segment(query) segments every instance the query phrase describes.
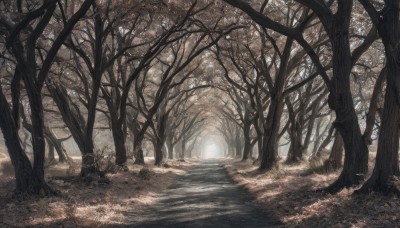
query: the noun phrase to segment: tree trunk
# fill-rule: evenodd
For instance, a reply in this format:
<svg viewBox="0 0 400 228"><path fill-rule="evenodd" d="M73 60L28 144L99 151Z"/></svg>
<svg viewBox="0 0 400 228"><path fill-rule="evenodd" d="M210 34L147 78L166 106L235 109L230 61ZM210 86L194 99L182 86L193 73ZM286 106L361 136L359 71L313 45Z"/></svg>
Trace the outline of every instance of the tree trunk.
<svg viewBox="0 0 400 228"><path fill-rule="evenodd" d="M333 77L331 81L332 87L328 99L328 103L331 109L335 111L336 115L336 119L334 125L337 130L342 136L344 142L345 154L344 166L341 174L335 182L325 189L326 192L335 193L346 187L351 187L360 183L363 179L368 170L368 149L362 137L352 97L350 85L350 75L352 67L352 63L349 40L349 29L350 17L352 2L342 3L340 8L334 18L331 34L331 38L333 54Z"/></svg>
<svg viewBox="0 0 400 228"><path fill-rule="evenodd" d="M286 160L285 162L288 164L298 163L299 162L303 160L303 151L302 142L301 144L302 138L300 133L300 135L298 134L299 130L300 127L298 122L296 120L294 126L291 126L290 132L291 130L290 137L291 141Z"/></svg>
<svg viewBox="0 0 400 228"><path fill-rule="evenodd" d="M49 148L48 151L48 164L50 164L54 162L55 162L55 152L54 154L55 149L54 144L49 140L47 140L48 148Z"/></svg>
<svg viewBox="0 0 400 228"><path fill-rule="evenodd" d="M261 170L270 170L276 166L278 153L278 143L280 123L281 118L283 111L284 104L283 99L279 98L273 98L271 95L271 102L266 120L266 129L264 130L263 145L261 158L261 162L259 168Z"/></svg>
<svg viewBox="0 0 400 228"><path fill-rule="evenodd" d="M386 80L386 72L387 74L386 67L385 67L381 72L378 78L375 83L372 96L371 98L369 107L368 112L366 116L366 125L363 137L364 140L367 145L371 145L372 141L371 137L375 123L376 115L378 110L378 106L384 84Z"/></svg>
<svg viewBox="0 0 400 228"><path fill-rule="evenodd" d="M283 90L286 83L287 71L287 65L289 61L290 57L291 50L293 43L293 38L287 38L283 54L280 60L280 65L278 73L277 72L274 88L270 95L270 104L264 127L264 136L262 153L261 162L259 168L261 170L270 170L276 166L277 162L278 151L278 147L280 124L284 106Z"/></svg>
<svg viewBox="0 0 400 228"><path fill-rule="evenodd" d="M322 150L323 150L328 146L332 139L332 136L334 131L334 127L335 126L331 125L328 131L328 135L326 137L322 142L317 149L315 148L316 151L315 154L316 157L321 157Z"/></svg>
<svg viewBox="0 0 400 228"><path fill-rule="evenodd" d="M248 159L251 151L251 140L250 135L251 121L247 119L249 118L248 115L245 115L245 119L243 129L244 138L243 155L242 160L244 161ZM247 110L246 113L248 112Z"/></svg>
<svg viewBox="0 0 400 228"><path fill-rule="evenodd" d="M60 163L64 163L68 161L69 160L68 156L63 148L61 140L56 138L56 137L48 126L45 126L45 135L47 139L48 143L48 144L53 146L59 157L59 161Z"/></svg>
<svg viewBox="0 0 400 228"><path fill-rule="evenodd" d="M174 157L173 153L174 151L173 152L174 146L172 141L172 137L168 136L166 140L166 142L168 153L168 159L173 159Z"/></svg>
<svg viewBox="0 0 400 228"><path fill-rule="evenodd" d="M307 128L307 132L303 143L303 154L308 151L309 146L311 142L311 138L316 120L317 120L317 116L321 108L320 104L323 98L325 98L328 93L327 89L324 92L315 99L312 105L312 109ZM318 123L317 130L314 145L315 145L312 152L312 155L315 155L316 149L314 148L318 148L319 141L320 139L319 135L320 121Z"/></svg>
<svg viewBox="0 0 400 228"><path fill-rule="evenodd" d="M85 177L90 174L98 171L96 167L94 153L93 141L91 140L85 142L84 147L84 152L82 155L82 160L81 171L80 173L81 177ZM86 140L88 140L87 137Z"/></svg>
<svg viewBox="0 0 400 228"><path fill-rule="evenodd" d="M343 149L343 141L342 137L338 131L336 131L335 135L335 139L332 147L331 152L329 157L324 163L325 168L330 171L336 170L342 167Z"/></svg>
<svg viewBox="0 0 400 228"><path fill-rule="evenodd" d="M242 157L242 151L243 149L242 145L242 141L241 141L239 132L237 129L235 137L235 157L239 158Z"/></svg>
<svg viewBox="0 0 400 228"><path fill-rule="evenodd" d="M59 162L62 163L64 163L68 161L69 159L68 155L66 154L65 150L62 145L61 142L57 141L59 142L53 143L55 142L52 142L54 146L59 158Z"/></svg>
<svg viewBox="0 0 400 228"><path fill-rule="evenodd" d="M112 131L115 148L115 154L116 156L115 163L120 166L126 166L127 156L125 144L126 135L123 131L123 126L118 123L117 124L118 120L114 119L116 120L111 120L112 126Z"/></svg>
<svg viewBox="0 0 400 228"><path fill-rule="evenodd" d="M134 164L138 164L143 165L145 164L143 150L142 148L143 136L137 135L134 139L134 152L135 160Z"/></svg>
<svg viewBox="0 0 400 228"><path fill-rule="evenodd" d="M158 141L154 144L155 154L155 163L153 163L157 166L161 166L163 161L163 144L161 143L157 140Z"/></svg>
<svg viewBox="0 0 400 228"><path fill-rule="evenodd" d="M378 147L375 166L372 175L362 187L359 191L365 193L372 191L382 192L386 194L393 193L400 194L400 190L393 182L392 177L400 175L399 166L399 144L400 104L400 49L399 45L400 35L400 30L399 11L400 5L399 1L388 1L388 9L382 17L381 25L378 29L385 47L387 81L385 99L382 116L381 128L378 143Z"/></svg>
<svg viewBox="0 0 400 228"><path fill-rule="evenodd" d="M42 194L46 195L51 194L55 194L55 191L50 188L45 181L44 176L45 147L44 134L44 128L43 107L41 94L36 87L33 82L32 83L33 78L27 78L33 75L24 75L24 80L31 110L32 132L31 130L32 140L32 144L34 156L33 172L32 179L32 192L36 194Z"/></svg>
<svg viewBox="0 0 400 228"><path fill-rule="evenodd" d="M297 163L301 161L303 156L302 153L302 130L299 121L296 120L301 115L303 110L297 113L297 116L296 114L289 98L290 97L286 97L285 100L289 115L290 125L288 132L289 132L290 140L290 146L287 154L286 163L289 164ZM303 106L305 104L301 105L299 106ZM305 108L300 107L303 109Z"/></svg>
<svg viewBox="0 0 400 228"><path fill-rule="evenodd" d="M0 87L0 125L10 157L11 161L13 165L15 174L16 182L16 186L15 193L25 193L30 191L31 189L33 177L33 170L30 162L28 158L24 152L20 143L17 129L14 123L15 123L12 117L11 111L8 105L8 103Z"/></svg>
<svg viewBox="0 0 400 228"><path fill-rule="evenodd" d="M92 93L90 98L88 102L88 113L86 127L84 134L85 143L84 146L84 154L82 155L82 159L81 176L85 176L90 173L94 173L98 171L96 167L94 156L94 152L93 135L96 116L96 109L99 92L101 84L102 72L102 58L103 24L102 19L98 13L94 13L95 24L95 43L94 54L94 71L92 74ZM97 11L97 8L93 9Z"/></svg>
<svg viewBox="0 0 400 228"><path fill-rule="evenodd" d="M372 175L359 191L364 192L368 192L373 191L382 192L386 194L393 192L400 193L399 189L396 188L391 181L391 176L399 176L399 159L398 155L399 141L399 129L400 105L398 100L399 94L398 94L400 82L399 78L400 72L400 68L396 67L397 72L391 72L393 66L389 66L389 60L388 63L388 81L386 91L384 107L380 133L378 141L378 147L376 161Z"/></svg>
<svg viewBox="0 0 400 228"><path fill-rule="evenodd" d="M186 150L186 146L187 140L184 136L181 141L181 150L180 159L183 160L184 160Z"/></svg>
<svg viewBox="0 0 400 228"><path fill-rule="evenodd" d="M113 97L110 95L105 98L106 102L110 115L111 130L112 132L115 150L115 163L120 166L122 166L126 168L127 156L126 145L125 147L126 139L126 135L127 135L124 131L125 121L122 121L126 119L127 118L119 118L118 116L118 112L116 112L117 108L117 104L113 103L117 99ZM107 91L103 88L102 89L103 93L107 95Z"/></svg>
<svg viewBox="0 0 400 228"><path fill-rule="evenodd" d="M253 125L256 132L257 138L257 157L253 163L254 164L261 160L261 153L263 146L263 135L262 131L260 127L260 122L262 122L260 119L260 113L259 109L255 116L253 119Z"/></svg>

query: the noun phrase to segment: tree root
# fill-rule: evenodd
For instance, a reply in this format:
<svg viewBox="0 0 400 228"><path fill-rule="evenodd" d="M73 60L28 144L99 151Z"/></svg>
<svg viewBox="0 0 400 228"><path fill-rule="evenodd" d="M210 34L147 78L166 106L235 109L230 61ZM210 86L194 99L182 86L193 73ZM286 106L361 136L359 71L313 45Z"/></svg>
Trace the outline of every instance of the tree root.
<svg viewBox="0 0 400 228"><path fill-rule="evenodd" d="M321 192L329 194L335 194L346 188L348 188L353 187L359 184L362 180L362 178L357 178L357 180L355 181L351 181L346 178L345 179L343 174L341 174L337 180L327 187L326 188L318 189L317 192Z"/></svg>
<svg viewBox="0 0 400 228"><path fill-rule="evenodd" d="M384 181L375 176L376 177L372 176L369 180L364 183L362 187L354 192L354 194L369 194L373 192L380 193L384 195L395 195L400 196L400 181L399 177L395 176L390 177L388 180Z"/></svg>
<svg viewBox="0 0 400 228"><path fill-rule="evenodd" d="M29 198L33 196L45 197L56 196L60 196L62 195L60 191L52 188L47 183L43 182L39 183L33 184L28 188L23 190L19 189L14 190L12 197L13 198L17 199L22 200Z"/></svg>

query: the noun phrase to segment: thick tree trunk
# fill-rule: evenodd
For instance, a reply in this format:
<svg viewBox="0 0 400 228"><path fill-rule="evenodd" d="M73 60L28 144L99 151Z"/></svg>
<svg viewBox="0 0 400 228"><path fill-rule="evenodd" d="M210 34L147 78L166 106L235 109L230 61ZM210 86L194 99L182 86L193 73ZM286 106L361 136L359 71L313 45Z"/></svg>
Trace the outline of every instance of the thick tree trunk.
<svg viewBox="0 0 400 228"><path fill-rule="evenodd" d="M31 133L32 139L32 144L34 156L33 170L31 191L35 194L44 194L42 195L56 194L56 192L49 187L46 182L44 178L45 147L44 128L44 124L43 107L41 94L33 83L32 78L28 78L33 75L24 75L24 80L28 96L31 112L32 129Z"/></svg>
<svg viewBox="0 0 400 228"><path fill-rule="evenodd" d="M388 84L386 90L385 101L383 113L383 118L381 124L381 129L378 141L378 147L376 161L372 175L359 191L364 192L368 192L373 191L382 192L386 194L393 192L400 194L400 190L395 187L391 181L391 176L399 176L399 159L398 155L399 141L399 130L400 106L398 99L399 95L398 92L400 87L396 88L400 83L399 77L400 73L400 68L397 68L398 71L392 73L388 66ZM396 73L395 77L391 75Z"/></svg>
<svg viewBox="0 0 400 228"><path fill-rule="evenodd" d="M134 152L135 160L134 164L138 164L143 165L145 164L143 150L142 148L143 136L137 135L138 136L134 138Z"/></svg>
<svg viewBox="0 0 400 228"><path fill-rule="evenodd" d="M399 45L400 35L400 23L399 18L400 14L399 10L400 6L399 0L385 3L389 4L388 9L383 16L379 30L385 48L387 81L385 99L382 116L381 128L378 143L378 147L375 166L372 175L362 187L359 191L365 193L372 191L382 192L386 194L393 193L400 194L400 190L393 182L392 178L400 175L399 166L399 144L400 104L400 49Z"/></svg>
<svg viewBox="0 0 400 228"><path fill-rule="evenodd" d="M82 157L81 171L80 173L81 177L85 177L90 174L92 173L96 173L98 171L96 167L94 153L94 149L92 140L89 140L89 142L87 141L85 142L84 147L84 154L83 152Z"/></svg>
<svg viewBox="0 0 400 228"><path fill-rule="evenodd" d="M261 162L259 168L261 170L270 170L276 166L278 153L278 143L280 123L281 118L283 111L284 104L283 99L279 98L275 98L271 97L271 102L266 120L266 129L264 130L263 145L261 158Z"/></svg>
<svg viewBox="0 0 400 228"><path fill-rule="evenodd" d="M120 166L125 166L127 161L127 156L125 144L126 135L123 131L123 126L116 122L118 122L118 120L111 120L112 126L112 131L115 148L115 154L116 156L115 163Z"/></svg>
<svg viewBox="0 0 400 228"><path fill-rule="evenodd" d="M333 68L332 89L329 94L328 103L330 108L334 110L336 114L336 119L334 125L337 130L342 136L344 142L345 154L344 166L342 172L337 181L324 190L328 192L335 193L346 187L350 187L359 184L363 179L368 170L368 149L362 137L352 98L350 84L350 74L352 67L349 39L349 26L351 7L352 3L350 2L340 6L343 8L338 9L341 13L336 15L332 26L331 37L333 56Z"/></svg>

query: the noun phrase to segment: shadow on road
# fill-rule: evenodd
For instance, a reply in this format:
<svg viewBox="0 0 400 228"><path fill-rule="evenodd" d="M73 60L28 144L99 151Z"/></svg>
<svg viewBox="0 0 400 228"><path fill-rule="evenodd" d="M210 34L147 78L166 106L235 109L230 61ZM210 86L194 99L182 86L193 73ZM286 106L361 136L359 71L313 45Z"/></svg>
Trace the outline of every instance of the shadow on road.
<svg viewBox="0 0 400 228"><path fill-rule="evenodd" d="M224 169L219 160L205 160L188 174L177 180L160 198L157 203L139 212L126 212L127 223L129 227L209 227L274 227L280 224L279 220L275 218L257 205L253 198L243 189L235 185ZM118 228L118 225L113 226Z"/></svg>

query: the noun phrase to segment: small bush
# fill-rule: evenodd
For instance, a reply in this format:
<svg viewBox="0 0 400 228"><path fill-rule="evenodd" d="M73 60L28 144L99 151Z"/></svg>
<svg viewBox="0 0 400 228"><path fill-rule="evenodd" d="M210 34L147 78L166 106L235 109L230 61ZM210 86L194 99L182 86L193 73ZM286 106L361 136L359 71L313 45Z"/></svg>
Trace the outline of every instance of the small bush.
<svg viewBox="0 0 400 228"><path fill-rule="evenodd" d="M14 176L14 168L10 160L5 160L7 161L2 161L0 164L0 173L1 173L7 176Z"/></svg>
<svg viewBox="0 0 400 228"><path fill-rule="evenodd" d="M147 168L145 167L141 169L138 174L139 177L144 180L149 180L151 176L151 171Z"/></svg>

